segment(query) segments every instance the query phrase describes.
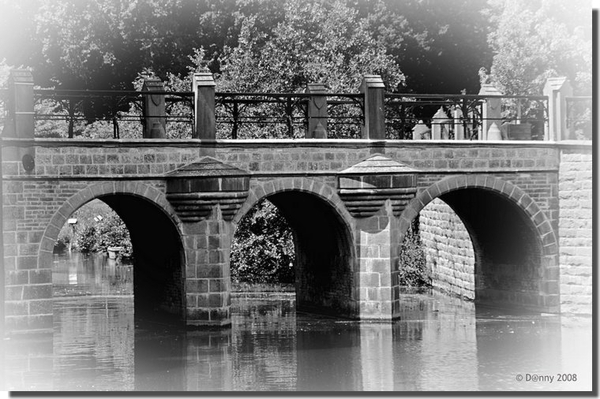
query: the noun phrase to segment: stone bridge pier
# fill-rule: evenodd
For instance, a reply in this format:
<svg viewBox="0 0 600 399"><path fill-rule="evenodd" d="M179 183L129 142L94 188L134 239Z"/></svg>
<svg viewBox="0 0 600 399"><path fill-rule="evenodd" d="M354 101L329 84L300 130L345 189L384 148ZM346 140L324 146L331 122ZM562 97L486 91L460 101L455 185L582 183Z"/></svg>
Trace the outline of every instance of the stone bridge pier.
<svg viewBox="0 0 600 399"><path fill-rule="evenodd" d="M280 210L294 232L297 310L365 320L391 320L399 310L398 263L400 231L399 214L416 192L416 177L413 170L382 156L375 155L327 179L312 179L301 177L292 177L272 179L251 179L247 172L223 163L214 158L207 157L167 175L166 195L181 222L182 240L186 260L185 275L185 318L188 325L222 325L230 323L230 256L232 239L237 224L247 211L259 201L266 198Z"/></svg>

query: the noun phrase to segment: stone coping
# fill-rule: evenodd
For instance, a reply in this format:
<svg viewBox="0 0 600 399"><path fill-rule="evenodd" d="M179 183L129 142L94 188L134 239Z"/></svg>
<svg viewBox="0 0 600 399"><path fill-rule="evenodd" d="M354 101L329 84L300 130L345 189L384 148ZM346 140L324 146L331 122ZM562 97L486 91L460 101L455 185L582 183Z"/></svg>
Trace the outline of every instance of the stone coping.
<svg viewBox="0 0 600 399"><path fill-rule="evenodd" d="M89 139L36 138L32 139L24 138L0 138L1 145L20 147L32 146L51 147L65 147L69 146L86 147L182 147L215 148L238 147L242 146L247 147L320 147L324 148L389 147L427 147L432 145L440 148L449 147L487 147L491 146L508 147L520 147L529 146L534 147L587 148L592 149L592 140L544 141L509 140L504 141L454 140L382 140L360 139L233 139L208 140L204 139Z"/></svg>

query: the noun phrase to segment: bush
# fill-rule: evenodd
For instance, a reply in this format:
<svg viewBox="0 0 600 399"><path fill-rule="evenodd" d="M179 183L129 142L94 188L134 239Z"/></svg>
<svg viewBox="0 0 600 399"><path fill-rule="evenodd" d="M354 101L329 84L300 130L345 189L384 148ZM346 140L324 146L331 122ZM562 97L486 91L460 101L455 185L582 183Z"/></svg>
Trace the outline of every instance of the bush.
<svg viewBox="0 0 600 399"><path fill-rule="evenodd" d="M293 264L294 260L294 247L291 229L276 207L266 200L263 200L250 210L239 223L232 242L231 263L231 278L236 283L259 283L264 284L293 283L295 279Z"/></svg>
<svg viewBox="0 0 600 399"><path fill-rule="evenodd" d="M419 234L419 221L417 216L407 231L404 240L401 245L399 264L399 277L400 285L412 287L431 287L431 277L430 272L427 267L425 254L423 250Z"/></svg>

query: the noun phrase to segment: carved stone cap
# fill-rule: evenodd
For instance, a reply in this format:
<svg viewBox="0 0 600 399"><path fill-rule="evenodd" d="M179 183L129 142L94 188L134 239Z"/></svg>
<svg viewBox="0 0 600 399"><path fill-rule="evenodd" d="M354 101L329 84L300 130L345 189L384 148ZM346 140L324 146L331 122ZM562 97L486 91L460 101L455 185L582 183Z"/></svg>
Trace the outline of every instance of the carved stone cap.
<svg viewBox="0 0 600 399"><path fill-rule="evenodd" d="M338 173L338 175L372 174L385 174L408 173L415 173L417 170L408 166L407 165L393 160L381 154L376 153L371 155L366 159Z"/></svg>
<svg viewBox="0 0 600 399"><path fill-rule="evenodd" d="M142 88L142 91L164 91L164 85L162 81L160 79L156 78L149 78L144 80Z"/></svg>
<svg viewBox="0 0 600 399"><path fill-rule="evenodd" d="M198 161L184 166L166 174L166 178L187 177L197 177L220 176L249 176L248 172L230 165L224 163L219 160L209 156L205 156Z"/></svg>
<svg viewBox="0 0 600 399"><path fill-rule="evenodd" d="M362 91L363 91L368 88L385 88L385 85L380 75L365 75L362 80L361 87Z"/></svg>
<svg viewBox="0 0 600 399"><path fill-rule="evenodd" d="M498 96L502 95L502 94L495 85L491 84L482 84L479 92L478 95L481 95L486 96L484 95Z"/></svg>
<svg viewBox="0 0 600 399"><path fill-rule="evenodd" d="M34 81L32 71L28 69L14 69L10 71L9 79L12 83L25 84L32 84L33 86Z"/></svg>
<svg viewBox="0 0 600 399"><path fill-rule="evenodd" d="M204 86L204 87L208 86L212 87L216 86L212 73L208 72L202 72L198 73L194 73L192 78L193 80L193 87Z"/></svg>
<svg viewBox="0 0 600 399"><path fill-rule="evenodd" d="M216 206L220 206L223 219L231 220L242 205L248 195L249 183L249 173L211 157L204 157L197 161L171 172L166 175L167 183L167 199L171 202L182 221L187 222L196 222L208 217Z"/></svg>
<svg viewBox="0 0 600 399"><path fill-rule="evenodd" d="M406 205L415 196L417 187L417 170L379 154L375 154L338 174L338 192L346 207L353 216L359 218L372 216L382 207L387 199L391 200L394 215L398 217Z"/></svg>

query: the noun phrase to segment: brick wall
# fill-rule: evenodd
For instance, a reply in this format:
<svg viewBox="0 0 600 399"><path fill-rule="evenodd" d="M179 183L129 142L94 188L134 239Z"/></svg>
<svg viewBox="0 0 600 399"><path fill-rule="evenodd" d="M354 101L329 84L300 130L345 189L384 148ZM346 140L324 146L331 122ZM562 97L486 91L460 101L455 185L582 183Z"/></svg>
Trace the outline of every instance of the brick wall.
<svg viewBox="0 0 600 399"><path fill-rule="evenodd" d="M591 314L592 306L592 272L593 268L592 255L592 223L593 219L592 206L592 153L590 147L572 146L565 145L562 149L559 177L559 186L560 216L559 221L560 273L561 311L573 313Z"/></svg>
<svg viewBox="0 0 600 399"><path fill-rule="evenodd" d="M457 296L472 300L475 298L474 264L473 247L468 233L462 222L450 207L440 199L435 199L424 208L420 213L419 221L420 237L426 257L427 265L432 274L432 285L439 290Z"/></svg>

